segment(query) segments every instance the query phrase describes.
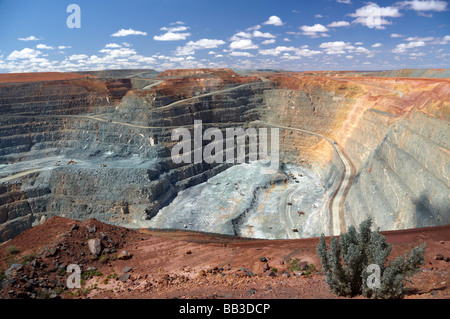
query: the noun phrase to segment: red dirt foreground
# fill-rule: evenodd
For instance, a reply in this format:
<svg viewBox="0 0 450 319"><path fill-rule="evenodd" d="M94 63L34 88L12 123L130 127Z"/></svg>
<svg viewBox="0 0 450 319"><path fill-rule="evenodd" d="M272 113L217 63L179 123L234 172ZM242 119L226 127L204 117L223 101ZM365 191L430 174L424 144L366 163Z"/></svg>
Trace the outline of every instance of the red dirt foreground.
<svg viewBox="0 0 450 319"><path fill-rule="evenodd" d="M31 82L46 81L67 80L84 78L87 76L81 74L73 73L48 72L42 72L40 73L10 73L0 74L0 83L8 83Z"/></svg>
<svg viewBox="0 0 450 319"><path fill-rule="evenodd" d="M249 240L224 236L180 231L166 231L132 230L105 224L93 219L81 222L54 216L41 225L32 228L0 246L1 298L46 298L145 299L149 298L254 299L339 298L329 292L316 251L318 238L291 240ZM388 242L393 245L392 258L401 255L420 244L426 243L425 265L407 286L409 290L405 299L448 299L450 295L449 280L450 258L450 226L428 228L400 231L384 232ZM73 274L66 271L70 264L77 264L81 270L81 288L67 288L67 280ZM91 253L96 248L101 250L97 256ZM95 242L100 243L100 247L95 247Z"/></svg>

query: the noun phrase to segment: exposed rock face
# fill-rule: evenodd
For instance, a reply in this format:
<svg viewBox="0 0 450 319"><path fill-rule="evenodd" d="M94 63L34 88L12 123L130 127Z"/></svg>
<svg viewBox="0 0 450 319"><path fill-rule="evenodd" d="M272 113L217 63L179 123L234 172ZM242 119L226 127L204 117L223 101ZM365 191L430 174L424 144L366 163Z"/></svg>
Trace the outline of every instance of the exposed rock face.
<svg viewBox="0 0 450 319"><path fill-rule="evenodd" d="M448 213L449 195L448 181L449 167L449 154L447 150L448 134L448 121L427 115L417 110L391 126L381 143L372 153L359 172L351 189L346 204L346 223L359 224L367 215L371 215L382 229L400 229L444 225L450 222Z"/></svg>
<svg viewBox="0 0 450 319"><path fill-rule="evenodd" d="M320 135L280 128L281 160L309 167L320 176L331 197L340 181L344 168L332 145L321 135L335 140L352 162L356 175L345 200L345 225L357 224L369 215L373 217L375 225L384 230L448 224L449 165L448 130L450 85L449 80L377 78L353 76L346 78L345 74L306 76L299 74L264 74L265 79L256 76L242 77L229 70L169 70L154 79L103 79L85 78L70 80L6 84L0 84L0 240L7 240L38 222L42 216L56 215L79 219L95 218L108 223L132 226L152 217L173 199L180 190L199 184L227 168L228 164L175 164L171 159L171 132L176 126L191 129L194 120L203 120L203 127L265 127L265 123L303 129Z"/></svg>
<svg viewBox="0 0 450 319"><path fill-rule="evenodd" d="M449 150L448 146L449 134L449 100L450 84L449 80L363 78L354 80L347 77L339 81L328 79L303 79L299 77L297 80L282 78L277 79L281 86L296 89L287 91L273 90L265 93L274 95L273 100L279 102L274 114L267 114L268 121L274 121L278 119L287 126L298 127L307 127L312 131L332 137L341 144L355 167L357 172L345 203L345 224L357 225L369 215L373 218L377 226L384 230L412 228L426 226L450 224L450 216L448 212L449 194ZM311 142L311 148L303 149L306 139L291 131L287 133L288 145L297 146L300 159L310 163L323 176L324 182L331 186L341 168L334 155L330 156L331 148L320 147L321 143ZM309 137L310 142L316 137Z"/></svg>

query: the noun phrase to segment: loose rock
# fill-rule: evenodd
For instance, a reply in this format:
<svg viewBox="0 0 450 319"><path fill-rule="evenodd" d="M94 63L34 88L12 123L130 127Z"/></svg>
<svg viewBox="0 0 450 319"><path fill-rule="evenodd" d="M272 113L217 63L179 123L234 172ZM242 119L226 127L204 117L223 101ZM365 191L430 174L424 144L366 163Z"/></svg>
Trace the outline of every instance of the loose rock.
<svg viewBox="0 0 450 319"><path fill-rule="evenodd" d="M125 250L122 250L117 257L117 259L122 260L127 260L132 258L132 254L131 254Z"/></svg>
<svg viewBox="0 0 450 319"><path fill-rule="evenodd" d="M100 239L96 238L92 239L91 238L88 242L88 247L91 254L96 256L100 255L101 251L101 243Z"/></svg>

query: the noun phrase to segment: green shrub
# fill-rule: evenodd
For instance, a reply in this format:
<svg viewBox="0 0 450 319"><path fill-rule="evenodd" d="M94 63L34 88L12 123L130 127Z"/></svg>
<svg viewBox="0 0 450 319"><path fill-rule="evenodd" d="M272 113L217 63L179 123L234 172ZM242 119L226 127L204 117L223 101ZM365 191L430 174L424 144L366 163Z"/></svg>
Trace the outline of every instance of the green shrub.
<svg viewBox="0 0 450 319"><path fill-rule="evenodd" d="M288 269L293 272L294 271L301 271L306 276L308 276L314 273L316 269L314 265L306 262L302 262L300 258L296 258L292 259L290 258L285 261L289 264L289 265Z"/></svg>
<svg viewBox="0 0 450 319"><path fill-rule="evenodd" d="M20 263L24 265L28 262L29 262L33 261L36 257L35 254L28 254L26 255L21 258L21 262Z"/></svg>
<svg viewBox="0 0 450 319"><path fill-rule="evenodd" d="M15 255L19 253L19 249L16 247L18 246L10 245L6 248L7 253L10 255Z"/></svg>
<svg viewBox="0 0 450 319"><path fill-rule="evenodd" d="M346 233L341 235L338 240L333 236L330 241L330 250L326 245L323 233L316 251L321 261L322 267L326 275L326 281L333 293L342 296L354 296L359 294L371 298L402 298L405 292L404 281L419 271L419 266L424 264L424 251L425 245L414 248L409 255L401 256L393 261L386 261L392 250L392 245L385 243L385 237L378 231L371 232L372 222L370 218L361 223L358 233L353 226L349 227ZM367 267L372 264L378 265L380 270L380 287L369 288L368 280L371 273L367 272Z"/></svg>
<svg viewBox="0 0 450 319"><path fill-rule="evenodd" d="M110 259L106 256L103 255L99 257L99 262L101 262L103 264L107 263L109 260Z"/></svg>

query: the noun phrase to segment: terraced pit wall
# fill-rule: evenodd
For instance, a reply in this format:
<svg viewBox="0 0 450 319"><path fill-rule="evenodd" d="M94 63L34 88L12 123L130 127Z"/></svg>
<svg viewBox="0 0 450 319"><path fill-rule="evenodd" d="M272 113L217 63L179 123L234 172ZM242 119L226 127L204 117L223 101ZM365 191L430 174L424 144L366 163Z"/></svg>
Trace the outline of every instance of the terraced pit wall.
<svg viewBox="0 0 450 319"><path fill-rule="evenodd" d="M192 129L193 119L203 120L204 130L211 125L227 125L230 121L235 126L243 126L257 118L255 110L261 103L262 92L268 87L261 82L239 88L233 91L190 100L167 108L162 107L176 101L175 97L162 94L156 91L131 90L130 80L91 80L84 81L89 85L80 84L75 90L69 82L53 83L37 83L6 86L2 92L2 135L0 139L1 151L0 163L8 163L9 176L32 167L37 171L4 182L1 194L0 238L5 241L43 219L55 215L78 219L94 218L109 223L124 225L135 225L140 221L151 218L182 189L205 181L228 166L224 164L174 164L171 158L171 149L175 142L170 139L173 127L184 127ZM15 195L20 189L20 202Z"/></svg>
<svg viewBox="0 0 450 319"><path fill-rule="evenodd" d="M272 110L264 115L266 122L275 122L285 126L301 128L322 134L335 140L354 165L356 174L345 201L345 226L356 225L369 216L373 219L375 226L385 230L402 229L449 224L449 145L449 100L450 84L448 80L413 79L379 79L365 78L361 80L299 77L298 79L282 78L275 79L282 89L266 91L266 99ZM335 184L343 169L328 143L312 135L286 130L283 143L287 158L308 164L320 175L328 188Z"/></svg>
<svg viewBox="0 0 450 319"><path fill-rule="evenodd" d="M449 164L449 80L387 79L382 80L367 78L354 80L320 77L276 77L268 78L272 82L234 83L236 88L212 95L203 94L225 88L222 82L208 79L208 85L194 86L187 100L174 104L179 98L168 88L143 90L145 80L109 80L93 79L1 85L0 90L1 101L0 114L0 162L2 166L0 196L0 240L7 240L44 218L55 215L78 219L94 218L113 224L134 226L153 216L173 199L179 191L205 181L228 167L224 164L174 164L170 157L172 148L171 133L176 126L192 129L193 120L202 120L204 129L211 127L265 127L265 123L307 130L334 139L353 164L357 173L345 201L345 225L355 225L368 216L372 216L377 227L386 230L448 224ZM343 166L329 141L313 134L280 128L281 161L307 166L317 172L331 197L342 176ZM9 177L25 172L19 179Z"/></svg>

